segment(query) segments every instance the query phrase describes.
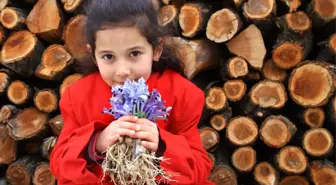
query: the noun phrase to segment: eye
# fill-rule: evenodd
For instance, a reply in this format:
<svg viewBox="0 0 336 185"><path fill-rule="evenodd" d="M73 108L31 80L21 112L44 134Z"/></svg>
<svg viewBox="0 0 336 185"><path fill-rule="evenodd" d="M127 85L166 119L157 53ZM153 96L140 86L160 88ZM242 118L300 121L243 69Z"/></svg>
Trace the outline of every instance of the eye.
<svg viewBox="0 0 336 185"><path fill-rule="evenodd" d="M111 60L116 58L114 56L110 54L107 54L103 56L103 59L107 60Z"/></svg>
<svg viewBox="0 0 336 185"><path fill-rule="evenodd" d="M141 55L142 54L138 51L134 51L130 53L131 58L132 57L136 57Z"/></svg>

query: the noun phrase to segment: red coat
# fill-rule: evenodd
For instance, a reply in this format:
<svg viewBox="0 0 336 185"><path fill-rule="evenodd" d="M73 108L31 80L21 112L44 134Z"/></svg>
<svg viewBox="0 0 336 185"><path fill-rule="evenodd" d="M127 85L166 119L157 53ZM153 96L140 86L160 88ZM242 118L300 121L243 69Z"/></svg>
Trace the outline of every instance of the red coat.
<svg viewBox="0 0 336 185"><path fill-rule="evenodd" d="M60 101L60 108L64 121L64 126L56 145L51 154L50 159L50 165L52 172L58 180L58 185L72 185L74 184L87 185L99 184L102 174L102 170L101 166L97 164L89 166L83 155L90 138L95 131L104 129L109 124L113 121L113 116L106 114L102 114L103 107L109 107L110 105L108 101L112 94L111 89L103 80L98 73L94 73L74 83L71 87L67 88ZM173 71L167 70L161 76L157 73L153 74L147 81L150 91L154 88L160 92L163 100L166 100L166 106L172 106L168 122L158 122L158 127L160 135L166 146L163 157L170 159L169 164L164 162L160 164L165 170L175 172L181 174L173 178L179 182L172 182L169 184L190 185L208 185L213 183L207 180L211 170L212 164L203 147L201 141L197 126L202 111L204 100L204 94L199 88ZM107 179L101 184L106 185L110 185L114 184Z"/></svg>

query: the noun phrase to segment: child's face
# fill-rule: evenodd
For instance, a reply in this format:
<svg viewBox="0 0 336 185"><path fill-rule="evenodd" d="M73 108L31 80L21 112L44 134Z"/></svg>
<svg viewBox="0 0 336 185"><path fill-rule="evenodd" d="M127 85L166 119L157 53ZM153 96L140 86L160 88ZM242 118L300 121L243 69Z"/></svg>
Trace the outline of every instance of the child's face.
<svg viewBox="0 0 336 185"><path fill-rule="evenodd" d="M95 46L96 44L95 54L95 58L101 75L104 80L107 84L111 86L123 83L126 79L136 80L142 77L147 80L151 73L152 65L153 61L157 61L161 54L159 49L153 49L153 48L143 35L139 32L137 28L131 27L118 27L116 28L110 28L103 30L98 31L96 34L96 39Z"/></svg>

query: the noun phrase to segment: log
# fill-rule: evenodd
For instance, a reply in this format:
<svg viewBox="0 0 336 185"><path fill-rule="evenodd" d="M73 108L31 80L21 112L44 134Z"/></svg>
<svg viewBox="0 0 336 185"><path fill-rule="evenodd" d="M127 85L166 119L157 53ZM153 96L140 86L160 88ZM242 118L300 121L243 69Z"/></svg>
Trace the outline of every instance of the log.
<svg viewBox="0 0 336 185"><path fill-rule="evenodd" d="M263 38L261 33L259 29L253 24L251 25L250 25L236 36L227 42L226 43L227 46L230 52L242 57L246 59L247 61L253 68L260 69L262 68L264 59L266 55L266 50Z"/></svg>
<svg viewBox="0 0 336 185"><path fill-rule="evenodd" d="M214 129L219 132L223 130L224 129L231 118L232 114L232 110L231 108L227 108L223 111L215 114L211 116L210 120L210 124L212 127Z"/></svg>
<svg viewBox="0 0 336 185"><path fill-rule="evenodd" d="M66 50L63 45L52 44L54 45L51 45L43 52L41 64L38 66L35 72L35 75L42 79L49 80L59 80L63 78L70 73L70 68L74 61L72 56Z"/></svg>
<svg viewBox="0 0 336 185"><path fill-rule="evenodd" d="M312 22L308 15L303 11L295 11L297 12L288 13L280 17L276 20L276 24L278 28L279 28L284 32L289 32L296 33L302 35L306 33L311 30L312 24Z"/></svg>
<svg viewBox="0 0 336 185"><path fill-rule="evenodd" d="M243 13L246 19L250 20L256 24L263 26L265 26L267 24L271 24L272 22L272 17L276 15L276 1L274 0L265 0L261 1L257 0L249 0L243 4Z"/></svg>
<svg viewBox="0 0 336 185"><path fill-rule="evenodd" d="M62 4L63 2L63 7L66 12L73 13L80 12L81 10L81 6L83 2L83 0L61 0Z"/></svg>
<svg viewBox="0 0 336 185"><path fill-rule="evenodd" d="M9 166L6 172L6 177L9 183L10 183L13 185L30 185L32 181L32 176L36 167L37 160L30 156L24 156L13 163Z"/></svg>
<svg viewBox="0 0 336 185"><path fill-rule="evenodd" d="M229 101L234 102L242 100L242 99L245 95L247 88L246 84L241 80L229 80L225 82L223 88L226 96Z"/></svg>
<svg viewBox="0 0 336 185"><path fill-rule="evenodd" d="M6 164L8 165L15 161L17 157L17 142L7 133L9 132L7 127L5 125L1 124L0 125L0 165Z"/></svg>
<svg viewBox="0 0 336 185"><path fill-rule="evenodd" d="M262 73L263 77L270 80L278 82L284 82L287 77L287 74L285 69L280 68L276 65L272 59L270 59L266 61L263 66Z"/></svg>
<svg viewBox="0 0 336 185"><path fill-rule="evenodd" d="M267 162L264 161L257 164L254 169L253 175L256 182L261 185L278 185L279 183L279 174L277 170L268 162Z"/></svg>
<svg viewBox="0 0 336 185"><path fill-rule="evenodd" d="M297 128L290 120L283 116L279 115L275 116L274 115L266 118L264 122L262 124L259 132L260 136L260 138L267 146L275 148L280 148L286 145L292 138L295 134L297 130Z"/></svg>
<svg viewBox="0 0 336 185"><path fill-rule="evenodd" d="M310 127L311 128L319 128L323 126L325 119L325 113L323 109L319 107L314 107L316 108L307 108L301 113L299 115L301 122Z"/></svg>
<svg viewBox="0 0 336 185"><path fill-rule="evenodd" d="M52 118L48 121L48 125L49 125L52 131L55 136L59 136L63 128L64 123L63 118L61 114L58 115Z"/></svg>
<svg viewBox="0 0 336 185"><path fill-rule="evenodd" d="M41 146L41 140L27 140L25 141L21 141L19 142L19 146L17 147L21 148L19 149L24 151L21 151L21 153L33 155L39 155Z"/></svg>
<svg viewBox="0 0 336 185"><path fill-rule="evenodd" d="M237 178L237 176L235 172L230 166L226 165L217 165L215 166L214 166L213 170L209 178L209 180L213 182L217 185L238 185Z"/></svg>
<svg viewBox="0 0 336 185"><path fill-rule="evenodd" d="M52 174L49 163L47 162L41 162L37 164L32 178L32 181L34 185L55 185L56 183L56 179L54 175Z"/></svg>
<svg viewBox="0 0 336 185"><path fill-rule="evenodd" d="M62 95L66 89L66 88L70 86L75 82L78 80L80 80L83 76L83 75L76 73L74 74L72 74L66 77L63 81L60 87L60 96L62 96Z"/></svg>
<svg viewBox="0 0 336 185"><path fill-rule="evenodd" d="M320 61L324 61L332 63L335 61L336 57L336 33L334 33L327 39L318 43L318 47L319 45L321 47L321 51L319 52L317 58L316 56L316 60Z"/></svg>
<svg viewBox="0 0 336 185"><path fill-rule="evenodd" d="M289 79L288 90L291 97L293 101L294 101L299 105L306 107L313 107L322 106L326 104L329 100L333 93L335 89L335 77L329 69L329 68L324 65L320 62L306 61L304 63L293 70L291 74Z"/></svg>
<svg viewBox="0 0 336 185"><path fill-rule="evenodd" d="M205 128L200 129L200 135L202 142L203 148L208 151L211 151L215 149L220 141L220 137L216 130L212 129L214 128L207 127L203 127Z"/></svg>
<svg viewBox="0 0 336 185"><path fill-rule="evenodd" d="M207 91L205 97L205 107L210 110L219 112L220 111L224 110L228 105L227 98L223 89L218 87L214 87L212 88L211 88Z"/></svg>
<svg viewBox="0 0 336 185"><path fill-rule="evenodd" d="M301 5L301 3L302 5L301 0L280 0L283 2L287 5L288 9L288 10L290 13L293 12L297 11L297 10Z"/></svg>
<svg viewBox="0 0 336 185"><path fill-rule="evenodd" d="M182 6L180 11L179 18L179 24L182 30L182 33L181 33L184 37L191 38L195 36L204 31L205 31L207 24L212 12L212 8L211 6L200 2L196 3L192 2L194 3L187 3Z"/></svg>
<svg viewBox="0 0 336 185"><path fill-rule="evenodd" d="M26 105L30 103L32 99L33 95L33 89L28 85L24 82L19 80L14 80L9 86L7 92L7 96L10 101L16 105Z"/></svg>
<svg viewBox="0 0 336 185"><path fill-rule="evenodd" d="M232 9L227 8L223 8L223 9L217 11L211 15L206 28L206 35L208 39L214 41L214 42L219 43L225 42L233 38L236 34L236 33L240 31L243 25L243 24L238 14Z"/></svg>
<svg viewBox="0 0 336 185"><path fill-rule="evenodd" d="M301 62L305 60L312 47L313 36L312 36L311 32L308 33L303 36L300 36L296 34L291 33L281 32L278 36L276 41L275 42L274 47L272 51L272 58L276 65L281 68L286 69L291 69L295 67Z"/></svg>
<svg viewBox="0 0 336 185"><path fill-rule="evenodd" d="M34 6L27 17L26 23L28 28L31 32L36 34L44 40L50 43L59 43L61 40L62 33L64 24L64 20L61 9L59 7L57 0L39 0Z"/></svg>
<svg viewBox="0 0 336 185"><path fill-rule="evenodd" d="M78 62L82 62L88 59L88 58L90 54L88 50L86 49L88 44L88 42L85 35L85 23L87 19L86 15L84 15L80 14L71 18L66 25L63 34L63 38L65 45L66 48L75 59Z"/></svg>
<svg viewBox="0 0 336 185"><path fill-rule="evenodd" d="M11 79L10 73L6 70L2 70L1 68L0 73L0 96L1 96L7 92L8 87L11 83L12 82Z"/></svg>
<svg viewBox="0 0 336 185"><path fill-rule="evenodd" d="M322 26L335 19L336 17L336 3L335 1L327 0L312 0L306 10L311 18L313 23L313 26L317 28Z"/></svg>
<svg viewBox="0 0 336 185"><path fill-rule="evenodd" d="M34 103L36 108L40 111L46 113L51 113L57 111L58 109L59 96L54 90L50 89L45 89L38 91L34 96Z"/></svg>
<svg viewBox="0 0 336 185"><path fill-rule="evenodd" d="M303 148L306 152L308 154L312 156L319 157L325 156L329 154L334 151L334 139L330 132L327 129L323 128L314 128L305 132L302 143Z"/></svg>
<svg viewBox="0 0 336 185"><path fill-rule="evenodd" d="M1 50L1 64L2 64L13 71L25 77L31 77L41 60L42 52L45 50L43 45L34 34L26 30L22 30L13 33L5 42Z"/></svg>
<svg viewBox="0 0 336 185"><path fill-rule="evenodd" d="M166 45L170 48L175 56L183 63L184 67L184 73L188 79L193 79L196 75L205 70L214 68L218 65L219 55L216 44L212 42L207 39L203 39L187 40L180 37L166 37L164 41Z"/></svg>
<svg viewBox="0 0 336 185"><path fill-rule="evenodd" d="M173 34L174 35L178 36L180 32L179 21L179 11L175 5L165 5L160 8L158 12L158 22L160 25L169 29L172 30Z"/></svg>
<svg viewBox="0 0 336 185"><path fill-rule="evenodd" d="M12 105L4 105L0 110L0 124L5 124L11 119L19 113L21 112L21 110Z"/></svg>
<svg viewBox="0 0 336 185"><path fill-rule="evenodd" d="M244 146L246 147L240 147L235 150L232 155L232 158L231 158L233 166L240 172L244 173L251 172L253 169L256 163L256 152L253 148L249 146Z"/></svg>
<svg viewBox="0 0 336 185"><path fill-rule="evenodd" d="M46 126L48 119L48 115L38 111L37 109L33 107L28 107L30 108L26 108L14 118L8 121L8 125L11 129L10 132L11 136L16 140L22 140L34 138L43 135L46 130Z"/></svg>
<svg viewBox="0 0 336 185"><path fill-rule="evenodd" d="M37 3L38 0L25 0L25 2L26 2L33 5Z"/></svg>
<svg viewBox="0 0 336 185"><path fill-rule="evenodd" d="M331 129L334 130L336 129L336 124L334 122L336 119L336 94L329 103L327 107L327 111L328 111L327 115L329 119L327 120L331 123L329 124L333 124L335 126Z"/></svg>
<svg viewBox="0 0 336 185"><path fill-rule="evenodd" d="M28 11L26 10L14 7L6 7L1 11L0 16L0 21L3 26L8 29L13 30L18 30L26 28L26 23L25 25L26 18L28 14Z"/></svg>
<svg viewBox="0 0 336 185"><path fill-rule="evenodd" d="M224 62L221 61L221 67L220 67L222 79L231 78L241 78L247 76L249 72L248 65L245 59L241 57L233 57L228 60Z"/></svg>
<svg viewBox="0 0 336 185"><path fill-rule="evenodd" d="M1 24L0 26L0 44L3 44L4 40L5 41L8 34L8 32Z"/></svg>
<svg viewBox="0 0 336 185"><path fill-rule="evenodd" d="M329 161L327 160L323 161L319 161L315 160L317 161L312 161L310 164L309 172L312 182L313 180L314 185L332 185L336 184L336 170L335 165L334 165Z"/></svg>
<svg viewBox="0 0 336 185"><path fill-rule="evenodd" d="M208 156L210 159L212 163L212 165L215 165L216 163L216 159L214 154L207 152Z"/></svg>
<svg viewBox="0 0 336 185"><path fill-rule="evenodd" d="M43 157L47 159L51 158L50 157L50 155L52 151L56 144L57 140L57 138L53 136L47 138L46 137L43 141L41 148L41 152Z"/></svg>
<svg viewBox="0 0 336 185"><path fill-rule="evenodd" d="M280 183L280 185L308 185L310 184L308 180L303 176L298 176L292 175L294 176L287 176L282 179Z"/></svg>
<svg viewBox="0 0 336 185"><path fill-rule="evenodd" d="M233 145L238 146L244 146L253 144L257 139L258 135L258 127L255 121L248 117L240 116L238 116L231 119L226 129L226 136L227 138Z"/></svg>
<svg viewBox="0 0 336 185"><path fill-rule="evenodd" d="M278 158L276 158L278 166L283 172L289 175L296 174L300 174L306 171L306 170L308 166L308 160L304 152L301 148L294 146L288 145L284 147L278 152L277 157Z"/></svg>

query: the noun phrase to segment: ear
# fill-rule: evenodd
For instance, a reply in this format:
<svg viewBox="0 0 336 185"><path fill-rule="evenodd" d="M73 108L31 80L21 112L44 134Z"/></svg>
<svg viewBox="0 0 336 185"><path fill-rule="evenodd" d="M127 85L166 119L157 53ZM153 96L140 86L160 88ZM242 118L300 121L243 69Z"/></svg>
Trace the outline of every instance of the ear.
<svg viewBox="0 0 336 185"><path fill-rule="evenodd" d="M153 57L153 61L157 62L157 60L158 62L160 58L163 50L163 42L164 42L162 38L159 38L159 44L154 48Z"/></svg>

